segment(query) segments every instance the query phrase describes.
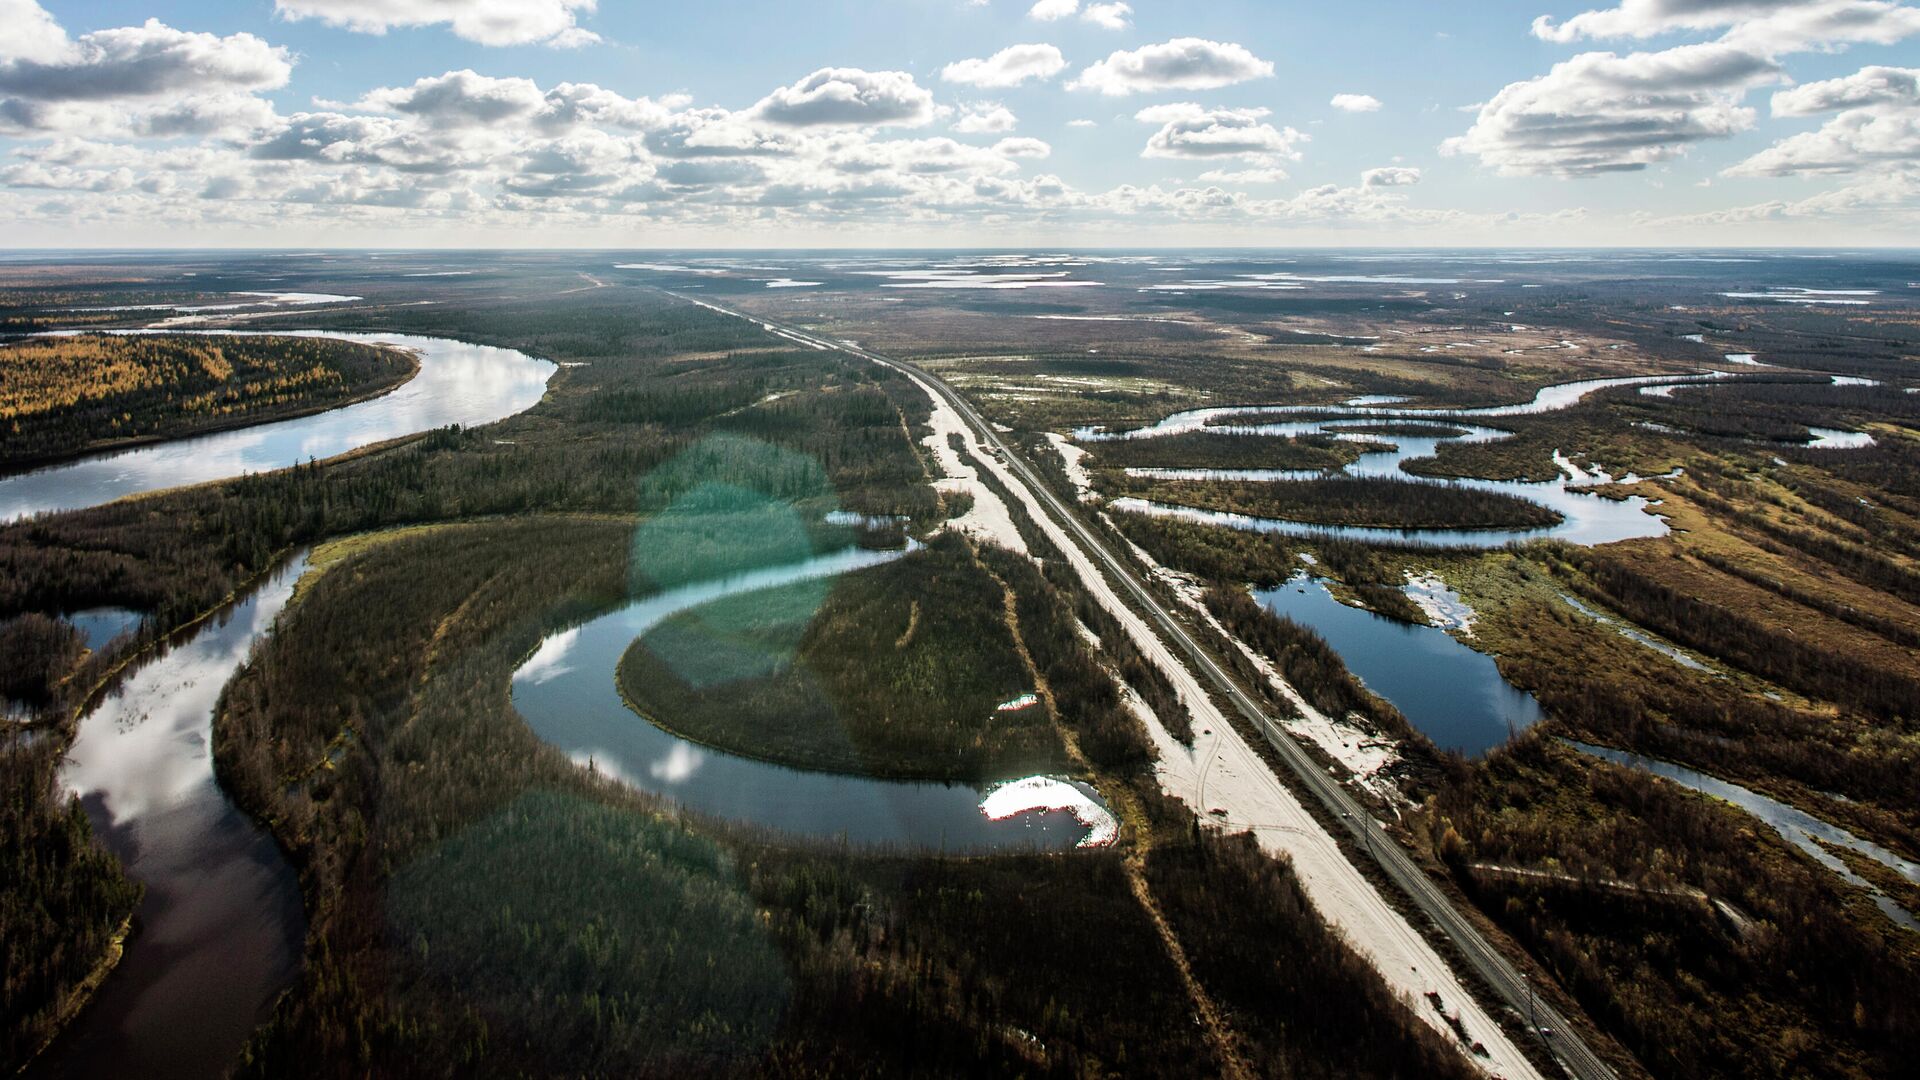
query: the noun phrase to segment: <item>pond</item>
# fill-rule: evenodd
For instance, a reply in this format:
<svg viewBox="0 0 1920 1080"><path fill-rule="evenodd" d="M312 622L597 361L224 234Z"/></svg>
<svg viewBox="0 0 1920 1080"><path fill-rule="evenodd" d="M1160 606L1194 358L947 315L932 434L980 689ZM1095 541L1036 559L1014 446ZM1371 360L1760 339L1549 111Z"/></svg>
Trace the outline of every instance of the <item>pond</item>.
<svg viewBox="0 0 1920 1080"><path fill-rule="evenodd" d="M1110 841L1118 829L1113 817L1089 787L1056 777L1030 777L1000 785L902 781L802 770L731 754L670 734L630 709L616 687L615 672L622 655L635 640L674 614L727 597L856 571L900 557L900 553L855 549L662 592L546 638L512 676L512 701L535 733L577 762L696 811L793 834L951 851L1092 846Z"/></svg>
<svg viewBox="0 0 1920 1080"><path fill-rule="evenodd" d="M339 454L393 438L455 424L468 427L492 423L537 404L557 366L514 350L411 335L279 330L282 336L324 337L371 344L391 344L417 352L421 369L410 381L382 396L317 414L96 455L0 479L0 523L35 513L91 507L130 495L278 469Z"/></svg>
<svg viewBox="0 0 1920 1080"><path fill-rule="evenodd" d="M1410 625L1338 602L1320 579L1301 573L1279 588L1254 591L1255 599L1274 614L1284 616L1319 633L1369 689L1394 704L1414 726L1438 746L1476 758L1507 742L1513 734L1540 720L1543 714L1535 699L1504 681L1494 661L1437 627Z"/></svg>

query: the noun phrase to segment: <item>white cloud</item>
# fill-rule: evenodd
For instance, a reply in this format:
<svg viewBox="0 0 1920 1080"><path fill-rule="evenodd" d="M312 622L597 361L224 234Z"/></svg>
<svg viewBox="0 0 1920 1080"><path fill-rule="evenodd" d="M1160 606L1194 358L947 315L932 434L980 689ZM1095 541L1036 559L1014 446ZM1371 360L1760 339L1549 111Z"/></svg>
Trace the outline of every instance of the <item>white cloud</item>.
<svg viewBox="0 0 1920 1080"><path fill-rule="evenodd" d="M1142 156L1152 158L1206 159L1232 157L1255 159L1298 158L1297 144L1309 138L1291 127L1279 131L1263 120L1270 112L1265 109L1208 108L1192 102L1149 107L1135 114L1138 121L1162 125L1149 139Z"/></svg>
<svg viewBox="0 0 1920 1080"><path fill-rule="evenodd" d="M276 12L289 19L315 18L331 25L366 33L382 34L392 28L417 27L445 23L459 37L485 45L498 46L544 43L561 47L574 47L599 40L598 36L577 25L578 13L594 11L597 0L275 0Z"/></svg>
<svg viewBox="0 0 1920 1080"><path fill-rule="evenodd" d="M1422 174L1420 169L1407 167L1382 167L1366 170L1362 175L1362 186L1368 188L1410 186L1420 182Z"/></svg>
<svg viewBox="0 0 1920 1080"><path fill-rule="evenodd" d="M1870 68L1850 77L1811 84L1775 96L1775 112L1798 115L1843 109L1815 131L1794 134L1724 171L1729 176L1778 176L1821 173L1832 174L1920 166L1920 86L1916 86L1915 72L1900 69Z"/></svg>
<svg viewBox="0 0 1920 1080"><path fill-rule="evenodd" d="M431 125L441 127L487 126L530 117L543 107L547 98L531 79L487 77L468 69L420 79L408 87L383 88L368 93L355 107L361 110L417 115Z"/></svg>
<svg viewBox="0 0 1920 1080"><path fill-rule="evenodd" d="M1131 24L1132 7L1128 4L1123 2L1097 2L1088 4L1082 15L1083 20L1109 30L1118 30L1127 29Z"/></svg>
<svg viewBox="0 0 1920 1080"><path fill-rule="evenodd" d="M1072 16L1079 9L1079 0L1037 0L1029 10L1029 17L1043 21L1055 21Z"/></svg>
<svg viewBox="0 0 1920 1080"><path fill-rule="evenodd" d="M1372 95L1348 93L1340 93L1334 95L1330 101L1332 107L1343 111L1357 113L1374 112L1382 109L1382 103Z"/></svg>
<svg viewBox="0 0 1920 1080"><path fill-rule="evenodd" d="M1201 173L1198 179L1202 182L1222 184L1241 185L1275 184L1287 180L1290 176L1285 170L1278 168L1261 168L1257 169L1223 170L1209 170Z"/></svg>
<svg viewBox="0 0 1920 1080"><path fill-rule="evenodd" d="M1092 128L1098 126L1098 122L1090 119L1080 118L1067 121L1067 126L1077 128Z"/></svg>
<svg viewBox="0 0 1920 1080"><path fill-rule="evenodd" d="M72 40L36 3L0 0L9 6L0 12L19 21L22 36L9 42L0 61L0 133L21 135L66 131L167 137L241 131L271 121L271 108L253 92L285 86L293 69L289 52L246 33L227 36L179 31L153 19L140 26L92 31Z"/></svg>
<svg viewBox="0 0 1920 1080"><path fill-rule="evenodd" d="M1534 35L1544 40L1566 43L1585 38L1644 38L1674 31L1727 30L1727 42L1769 55L1811 47L1851 42L1891 43L1920 30L1920 9L1903 6L1893 0L1623 0L1618 7L1585 12L1557 25L1550 16L1539 16L1532 25Z"/></svg>
<svg viewBox="0 0 1920 1080"><path fill-rule="evenodd" d="M1466 134L1443 142L1443 154L1474 153L1484 164L1512 174L1588 175L1638 169L1675 157L1699 141L1726 137L1751 127L1756 114L1739 102L1750 88L1783 79L1782 71L1773 60L1729 45L1710 43L1621 56L1608 52L1583 53L1556 66L1546 75L1507 86L1481 108L1475 123Z"/></svg>
<svg viewBox="0 0 1920 1080"><path fill-rule="evenodd" d="M911 74L897 71L870 72L859 68L824 68L789 86L777 89L754 106L751 114L768 123L793 127L840 127L921 126L935 118L932 94L916 84Z"/></svg>
<svg viewBox="0 0 1920 1080"><path fill-rule="evenodd" d="M0 25L6 28L5 34L0 36L0 61L23 59L51 62L69 56L72 46L65 32L51 15L34 0L0 0Z"/></svg>
<svg viewBox="0 0 1920 1080"><path fill-rule="evenodd" d="M953 131L964 134L1001 133L1013 130L1017 125L1017 117L1003 105L980 105L968 108L960 120L951 127Z"/></svg>
<svg viewBox="0 0 1920 1080"><path fill-rule="evenodd" d="M1015 86L1028 79L1049 79L1068 65L1060 50L1051 44L1037 43L1010 46L987 58L970 58L946 65L942 70L941 77L944 81L990 88L1003 88Z"/></svg>
<svg viewBox="0 0 1920 1080"><path fill-rule="evenodd" d="M1111 96L1153 91L1213 89L1273 75L1274 65L1258 58L1241 45L1188 37L1127 51L1118 51L1085 69L1068 87L1072 89L1090 89Z"/></svg>
<svg viewBox="0 0 1920 1080"><path fill-rule="evenodd" d="M1775 93L1771 102L1772 114L1777 117L1808 116L1850 108L1889 104L1920 104L1920 69L1869 66L1849 76L1806 84Z"/></svg>
<svg viewBox="0 0 1920 1080"><path fill-rule="evenodd" d="M1043 159L1051 155L1051 145L1039 139L1028 137L1014 137L1001 140L993 147L994 152L1004 157L1018 158Z"/></svg>
<svg viewBox="0 0 1920 1080"><path fill-rule="evenodd" d="M1774 200L1728 209L1681 215L1659 215L1648 213L1636 215L1636 223L1642 227L1666 229L1682 226L1743 226L1757 223L1811 219L1856 219L1883 224L1894 222L1910 227L1920 223L1920 172L1896 170L1796 200Z"/></svg>

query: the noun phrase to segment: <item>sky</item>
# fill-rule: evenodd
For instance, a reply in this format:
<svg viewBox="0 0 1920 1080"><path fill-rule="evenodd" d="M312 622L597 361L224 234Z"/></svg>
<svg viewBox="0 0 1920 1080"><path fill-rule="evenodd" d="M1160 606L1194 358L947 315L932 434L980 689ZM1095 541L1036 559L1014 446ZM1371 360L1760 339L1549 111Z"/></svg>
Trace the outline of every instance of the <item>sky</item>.
<svg viewBox="0 0 1920 1080"><path fill-rule="evenodd" d="M527 247L1742 246L1920 246L1920 6L1895 0L1478 0L1470 5L1392 0L706 0L0 0L0 214L6 247Z"/></svg>

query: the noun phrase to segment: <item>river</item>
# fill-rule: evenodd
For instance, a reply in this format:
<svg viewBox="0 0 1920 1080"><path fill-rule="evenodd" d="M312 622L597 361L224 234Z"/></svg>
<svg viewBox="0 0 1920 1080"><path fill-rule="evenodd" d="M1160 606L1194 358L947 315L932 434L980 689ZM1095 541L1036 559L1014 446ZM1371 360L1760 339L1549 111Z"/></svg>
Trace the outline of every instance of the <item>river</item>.
<svg viewBox="0 0 1920 1080"><path fill-rule="evenodd" d="M658 593L547 638L512 676L512 700L533 731L579 763L700 812L795 834L950 851L1091 846L1112 840L1118 826L1090 788L1055 777L1031 777L1001 785L901 781L797 769L728 753L673 735L636 714L622 699L614 679L619 660L634 640L677 613L727 597L856 571L900 557L900 553L854 549Z"/></svg>
<svg viewBox="0 0 1920 1080"><path fill-rule="evenodd" d="M278 994L297 973L305 927L298 881L272 840L230 802L216 782L211 751L211 724L220 694L285 606L306 564L304 555L286 562L247 595L127 672L82 720L59 782L83 802L97 835L147 890L136 912L136 932L122 960L84 1010L33 1067L32 1074L51 1077L142 1076L219 1076L225 1072Z"/></svg>
<svg viewBox="0 0 1920 1080"><path fill-rule="evenodd" d="M449 425L476 426L494 422L525 410L540 400L557 365L510 349L412 335L323 331L274 331L274 335L330 338L370 344L392 344L416 352L421 368L412 379L385 395L321 413L91 456L0 479L0 524L36 513L92 507L131 495L277 469L333 456L382 441ZM250 332L218 331L219 335L242 335Z"/></svg>

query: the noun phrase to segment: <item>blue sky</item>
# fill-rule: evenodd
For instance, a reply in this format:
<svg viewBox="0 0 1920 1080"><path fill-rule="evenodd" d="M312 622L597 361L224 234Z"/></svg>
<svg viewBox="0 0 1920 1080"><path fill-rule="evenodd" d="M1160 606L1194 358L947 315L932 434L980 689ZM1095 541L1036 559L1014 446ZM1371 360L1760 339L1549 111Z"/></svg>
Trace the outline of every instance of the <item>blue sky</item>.
<svg viewBox="0 0 1920 1080"><path fill-rule="evenodd" d="M1298 3L1042 0L851 0L669 4L577 0L0 0L0 208L14 246L122 245L693 246L1184 244L1920 244L1920 9L1896 0L1623 0L1581 3Z"/></svg>

